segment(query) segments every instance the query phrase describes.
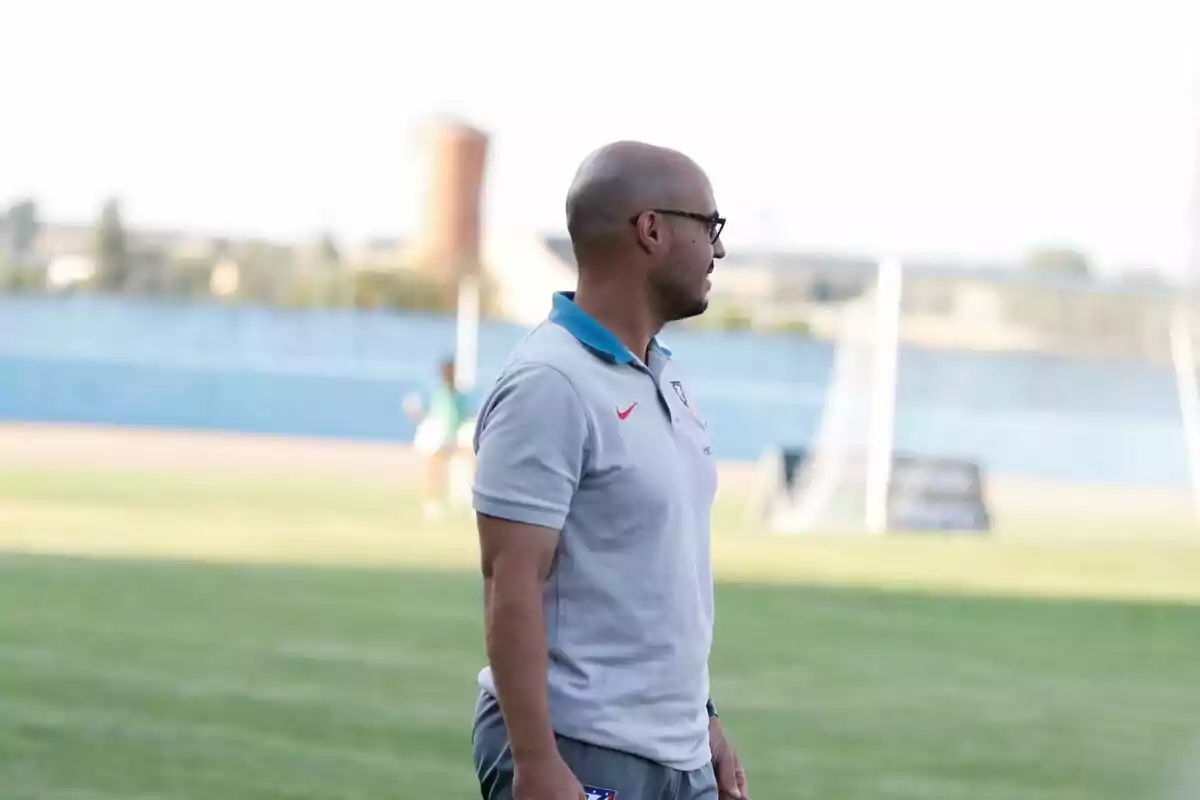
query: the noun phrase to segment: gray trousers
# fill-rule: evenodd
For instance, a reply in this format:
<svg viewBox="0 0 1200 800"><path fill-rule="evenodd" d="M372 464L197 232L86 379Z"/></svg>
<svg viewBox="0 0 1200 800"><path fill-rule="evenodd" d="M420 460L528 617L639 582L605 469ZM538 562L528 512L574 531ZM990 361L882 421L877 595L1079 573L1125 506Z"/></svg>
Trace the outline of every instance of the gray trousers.
<svg viewBox="0 0 1200 800"><path fill-rule="evenodd" d="M626 753L559 736L556 740L560 754L575 775L596 800L717 800L717 785L711 764L687 773ZM512 800L513 763L506 729L497 700L485 692L481 692L476 709L472 738L475 764L483 800Z"/></svg>

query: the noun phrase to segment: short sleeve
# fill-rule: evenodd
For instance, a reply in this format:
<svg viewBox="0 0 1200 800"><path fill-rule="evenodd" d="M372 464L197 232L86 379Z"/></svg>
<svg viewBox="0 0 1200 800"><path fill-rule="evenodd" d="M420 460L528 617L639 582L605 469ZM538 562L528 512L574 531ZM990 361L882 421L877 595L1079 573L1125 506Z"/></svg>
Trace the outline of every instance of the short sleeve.
<svg viewBox="0 0 1200 800"><path fill-rule="evenodd" d="M567 377L551 366L523 363L504 373L485 401L478 417L475 436L476 461L473 494L475 511L486 515L561 530L583 473L589 437L587 416L579 395Z"/></svg>

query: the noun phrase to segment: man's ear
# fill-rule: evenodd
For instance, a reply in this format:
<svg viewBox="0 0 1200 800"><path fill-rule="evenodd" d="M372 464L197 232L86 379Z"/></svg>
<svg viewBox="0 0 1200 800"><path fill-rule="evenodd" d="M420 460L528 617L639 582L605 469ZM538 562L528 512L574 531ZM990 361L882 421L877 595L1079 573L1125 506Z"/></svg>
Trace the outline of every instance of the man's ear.
<svg viewBox="0 0 1200 800"><path fill-rule="evenodd" d="M660 216L656 214L650 214L647 218L647 223L646 238L657 244L661 244L664 239L662 226L661 225L662 220Z"/></svg>
<svg viewBox="0 0 1200 800"><path fill-rule="evenodd" d="M647 219L639 223L637 231L637 243L640 248L647 253L652 252L652 248L646 240L656 243L659 242L661 237L657 222L652 215L648 215Z"/></svg>

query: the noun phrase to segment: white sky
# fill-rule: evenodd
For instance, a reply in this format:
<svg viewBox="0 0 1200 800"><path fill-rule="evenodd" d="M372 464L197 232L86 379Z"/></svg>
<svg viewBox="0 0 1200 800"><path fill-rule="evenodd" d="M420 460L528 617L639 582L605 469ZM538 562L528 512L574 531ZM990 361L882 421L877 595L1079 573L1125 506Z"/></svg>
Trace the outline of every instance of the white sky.
<svg viewBox="0 0 1200 800"><path fill-rule="evenodd" d="M90 221L106 195L120 196L132 223L296 237L329 228L346 237L405 232L419 220L422 172L415 135L421 121L441 111L461 115L493 133L486 192L488 222L542 231L562 230L562 196L580 158L612 138L641 138L683 149L707 167L729 222L726 245L778 245L1006 257L1044 240L1081 245L1108 265L1153 264L1177 272L1185 261L1194 149L1200 6L1195 0L904 0L800 2L634 0L384 1L149 0L0 0L0 75L5 76L0 118L0 200L32 192L52 220Z"/></svg>

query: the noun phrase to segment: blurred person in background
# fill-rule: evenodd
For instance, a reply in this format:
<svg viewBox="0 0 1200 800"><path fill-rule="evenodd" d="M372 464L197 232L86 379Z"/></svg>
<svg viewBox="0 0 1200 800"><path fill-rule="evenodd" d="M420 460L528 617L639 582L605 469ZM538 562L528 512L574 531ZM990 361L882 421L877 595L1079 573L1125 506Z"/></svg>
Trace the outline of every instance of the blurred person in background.
<svg viewBox="0 0 1200 800"><path fill-rule="evenodd" d="M577 290L554 295L551 314L516 347L477 416L474 500L481 547L487 665L481 672L473 733L474 760L484 800L740 800L747 798L745 774L708 694L714 606L710 551L710 515L718 481L707 430L670 352L656 338L663 325L705 312L715 260L724 257L723 225L708 178L695 162L678 152L632 141L603 147L582 163L567 197L567 220L578 265Z"/></svg>
<svg viewBox="0 0 1200 800"><path fill-rule="evenodd" d="M417 425L413 444L423 462L422 491L423 513L427 519L440 519L448 500L448 490L450 466L458 448L459 431L470 416L467 396L456 387L455 365L453 359L444 359L439 366L439 381L431 392L427 409L419 393L407 395L404 404L406 413Z"/></svg>

